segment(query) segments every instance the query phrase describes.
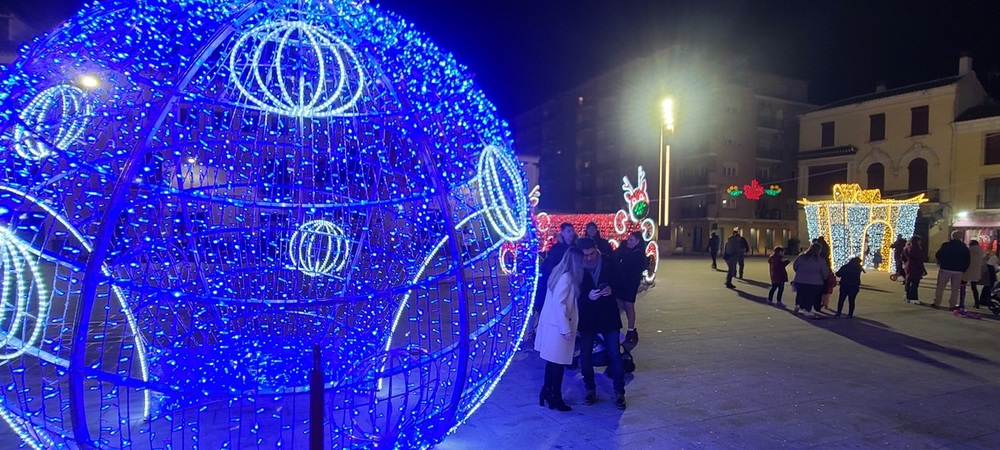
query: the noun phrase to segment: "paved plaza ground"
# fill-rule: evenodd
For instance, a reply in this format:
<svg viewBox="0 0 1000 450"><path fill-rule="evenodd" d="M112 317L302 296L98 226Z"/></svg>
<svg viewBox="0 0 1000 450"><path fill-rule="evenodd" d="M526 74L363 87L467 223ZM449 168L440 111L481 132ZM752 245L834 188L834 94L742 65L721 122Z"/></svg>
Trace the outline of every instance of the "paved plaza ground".
<svg viewBox="0 0 1000 450"><path fill-rule="evenodd" d="M633 353L639 369L628 379L626 412L615 409L610 379L598 374L598 404L582 406L584 391L578 370L567 371L564 387L572 412L551 411L536 404L544 364L533 351L519 352L490 398L437 450L478 449L757 449L817 447L831 449L904 448L1000 449L1000 389L1000 319L983 310L982 320L953 317L949 312L903 303L901 284L890 281L884 272L865 275L855 318L810 320L764 304L769 285L764 257L748 258L745 281L736 280L736 290L724 289L724 272L710 270L707 258L673 257L662 260L657 286L640 296L637 305L640 343ZM0 429L0 448L15 448L18 439L5 424ZM925 281L920 293L921 300L932 300L932 281ZM794 294L786 287L785 303L792 306Z"/></svg>
<svg viewBox="0 0 1000 450"><path fill-rule="evenodd" d="M626 387L628 410L615 409L610 379L598 374L598 404L582 406L584 391L579 371L568 371L563 388L573 411L562 413L537 406L544 363L535 352L520 352L489 400L438 449L724 449L820 448L831 449L903 448L1000 449L1000 356L1000 320L984 309L981 321L954 317L947 311L903 303L902 285L890 281L885 273L865 274L855 319L807 319L765 304L769 282L765 258L749 258L744 280L733 291L723 287L725 273L711 271L707 258L681 257L662 260L657 286L640 297L637 304L640 343L633 352L638 368ZM933 299L934 268L920 290L921 300ZM794 294L786 287L785 303L792 306Z"/></svg>

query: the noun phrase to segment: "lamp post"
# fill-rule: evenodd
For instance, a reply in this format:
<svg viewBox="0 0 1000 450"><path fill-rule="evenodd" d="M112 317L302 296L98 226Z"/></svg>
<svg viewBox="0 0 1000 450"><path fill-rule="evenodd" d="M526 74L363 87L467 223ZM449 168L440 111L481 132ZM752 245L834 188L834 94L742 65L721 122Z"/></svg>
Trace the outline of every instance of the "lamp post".
<svg viewBox="0 0 1000 450"><path fill-rule="evenodd" d="M660 188L659 199L658 223L660 227L667 227L669 222L669 200L670 166L670 147L669 136L672 136L674 131L674 122L673 99L668 97L661 102L662 110L662 121L660 127L660 148L659 154L660 160L659 169L659 184Z"/></svg>

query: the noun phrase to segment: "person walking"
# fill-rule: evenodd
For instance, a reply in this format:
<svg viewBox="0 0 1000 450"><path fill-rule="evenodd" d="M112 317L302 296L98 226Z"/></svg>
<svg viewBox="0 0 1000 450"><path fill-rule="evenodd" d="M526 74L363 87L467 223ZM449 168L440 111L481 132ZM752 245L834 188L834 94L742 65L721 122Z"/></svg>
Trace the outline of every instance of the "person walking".
<svg viewBox="0 0 1000 450"><path fill-rule="evenodd" d="M641 232L637 231L630 234L624 245L619 246L616 252L615 257L621 277L621 284L616 290L619 308L625 312L627 323L627 329L623 346L630 351L635 347L639 339L635 324L636 317L635 310L635 304L642 277L648 261L641 245L643 241Z"/></svg>
<svg viewBox="0 0 1000 450"><path fill-rule="evenodd" d="M725 286L728 288L736 288L732 283L732 280L736 273L737 264L743 257L744 250L738 230L734 230L732 234L726 243L723 252L723 258L727 265L727 273Z"/></svg>
<svg viewBox="0 0 1000 450"><path fill-rule="evenodd" d="M983 283L983 267L985 263L986 256L985 251L979 244L978 240L969 240L970 263L963 275L959 303L959 309L965 310L966 287L971 288L975 306L980 303L980 294L977 289L980 284Z"/></svg>
<svg viewBox="0 0 1000 450"><path fill-rule="evenodd" d="M784 288L784 284L788 281L788 276L786 268L790 261L784 258L784 249L781 247L776 247L768 260L771 285L768 296L768 305L774 304L774 295L777 291L777 301L776 306L783 309L785 306L782 302L782 296Z"/></svg>
<svg viewBox="0 0 1000 450"><path fill-rule="evenodd" d="M861 282L861 274L865 272L861 264L861 259L858 257L854 257L848 262L836 271L836 276L840 278L840 292L835 317L841 317L845 299L849 301L849 308L847 317L852 319L855 309L855 300L860 290Z"/></svg>
<svg viewBox="0 0 1000 450"><path fill-rule="evenodd" d="M905 264L904 270L905 276L905 300L909 303L920 304L918 294L918 290L921 279L928 274L924 264L926 259L921 244L921 236L913 236L905 248L903 257Z"/></svg>
<svg viewBox="0 0 1000 450"><path fill-rule="evenodd" d="M793 285L796 291L796 305L794 309L794 313L802 312L805 317L819 318L820 316L811 312L812 308L820 306L821 297L826 288L827 280L831 274L831 270L825 259L821 255L821 246L817 243L810 246L806 253L797 257L793 263L794 276Z"/></svg>
<svg viewBox="0 0 1000 450"><path fill-rule="evenodd" d="M993 292L993 289L997 281L997 268L1000 263L996 255L992 252L987 252L984 265L983 266L983 289L978 300L979 300L974 306L975 308L979 308L981 304L988 304Z"/></svg>
<svg viewBox="0 0 1000 450"><path fill-rule="evenodd" d="M740 236L741 245L743 250L738 260L738 278L742 280L744 278L745 256L750 252L750 248L747 240L742 236Z"/></svg>
<svg viewBox="0 0 1000 450"><path fill-rule="evenodd" d="M711 267L713 270L717 270L717 255L719 251L720 245L721 240L716 231L712 231L711 236L708 241L708 245L706 249L710 254L712 261Z"/></svg>
<svg viewBox="0 0 1000 450"><path fill-rule="evenodd" d="M963 232L956 230L952 232L950 241L943 243L935 255L939 266L933 308L940 308L943 294L946 285L951 284L951 291L949 299L949 308L953 310L957 309L961 280L970 263L970 254L968 246L962 242Z"/></svg>
<svg viewBox="0 0 1000 450"><path fill-rule="evenodd" d="M562 396L562 383L565 365L571 364L575 348L575 340L579 318L577 302L581 283L584 275L582 250L570 247L564 254L563 258L552 270L547 285L546 300L539 315L539 323L535 338L534 347L546 362L543 385L539 397L539 405L562 411L570 411L571 407L566 404Z"/></svg>
<svg viewBox="0 0 1000 450"><path fill-rule="evenodd" d="M621 410L626 410L623 363L621 355L620 332L622 326L617 302L613 295L612 286L618 285L619 280L615 265L610 256L601 254L592 239L585 237L578 240L577 245L584 254L584 274L578 297L579 321L578 330L580 338L580 366L586 392L584 405L592 405L597 402L593 358L593 348L599 334L602 338L609 364L608 373L612 379L616 407Z"/></svg>
<svg viewBox="0 0 1000 450"><path fill-rule="evenodd" d="M899 277L904 278L904 285L905 283L905 266L903 258L904 250L907 244L907 243L902 234L897 234L897 240L889 247L893 250L893 254L895 265L895 273Z"/></svg>
<svg viewBox="0 0 1000 450"><path fill-rule="evenodd" d="M609 241L601 237L599 228L595 222L590 222L586 225L585 232L585 236L590 238L594 241L597 248L602 254L610 256L613 254L613 249Z"/></svg>

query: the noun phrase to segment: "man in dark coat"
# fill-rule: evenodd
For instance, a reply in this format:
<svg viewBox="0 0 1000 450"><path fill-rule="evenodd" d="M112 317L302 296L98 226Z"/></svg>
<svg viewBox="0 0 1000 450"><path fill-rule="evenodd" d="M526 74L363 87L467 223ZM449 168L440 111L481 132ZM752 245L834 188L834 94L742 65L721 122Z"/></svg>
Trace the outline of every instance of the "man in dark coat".
<svg viewBox="0 0 1000 450"><path fill-rule="evenodd" d="M745 258L746 254L750 252L750 248L748 242L745 237L741 236L740 237L741 244L743 251L738 261L738 278L742 280L744 276Z"/></svg>
<svg viewBox="0 0 1000 450"><path fill-rule="evenodd" d="M706 250L711 254L712 262L711 269L717 269L717 255L719 251L721 240L715 231L712 231L710 239L708 241L708 245Z"/></svg>
<svg viewBox="0 0 1000 450"><path fill-rule="evenodd" d="M956 229L951 235L952 239L942 245L935 255L939 266L934 302L932 307L939 308L942 301L943 292L947 284L951 282L951 294L949 298L949 307L954 310L958 307L959 287L964 273L970 265L971 257L969 248L962 240L964 233Z"/></svg>
<svg viewBox="0 0 1000 450"><path fill-rule="evenodd" d="M732 278L736 275L737 265L739 261L743 259L744 255L744 247L742 243L742 238L739 233L739 230L734 230L732 234L726 243L723 252L723 258L727 265L727 273L725 286L732 289L736 287L732 283Z"/></svg>
<svg viewBox="0 0 1000 450"><path fill-rule="evenodd" d="M620 281L615 264L610 256L601 254L592 239L584 237L577 240L577 246L583 251L585 273L581 283L578 304L579 317L578 328L580 351L580 366L584 381L586 392L584 404L591 405L597 402L595 377L592 356L593 348L597 335L601 335L609 363L608 371L613 381L617 409L625 410L626 406L624 395L624 373L620 345L620 332L622 325L617 301L612 292L612 287L618 286Z"/></svg>

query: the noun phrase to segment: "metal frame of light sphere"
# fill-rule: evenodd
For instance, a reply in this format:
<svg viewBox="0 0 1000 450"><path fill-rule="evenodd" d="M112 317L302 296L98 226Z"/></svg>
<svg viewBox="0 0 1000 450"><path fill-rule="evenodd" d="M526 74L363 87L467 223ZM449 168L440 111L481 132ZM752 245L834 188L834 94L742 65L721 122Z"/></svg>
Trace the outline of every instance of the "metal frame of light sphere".
<svg viewBox="0 0 1000 450"><path fill-rule="evenodd" d="M323 380L324 441L327 448L426 448L444 439L487 398L520 344L536 287L538 247L522 170L513 153L511 133L463 67L400 18L363 2L345 0L113 0L94 3L25 49L0 80L0 340L0 416L31 448L305 448L310 442L310 373L317 348Z"/></svg>

